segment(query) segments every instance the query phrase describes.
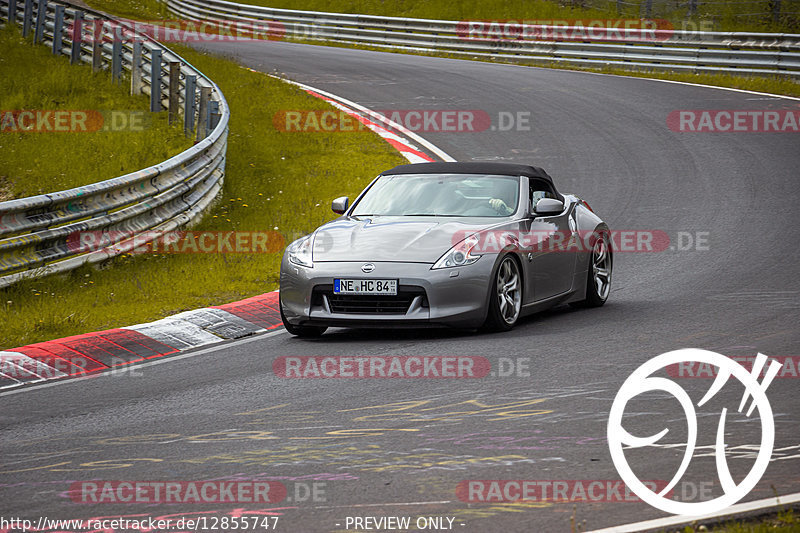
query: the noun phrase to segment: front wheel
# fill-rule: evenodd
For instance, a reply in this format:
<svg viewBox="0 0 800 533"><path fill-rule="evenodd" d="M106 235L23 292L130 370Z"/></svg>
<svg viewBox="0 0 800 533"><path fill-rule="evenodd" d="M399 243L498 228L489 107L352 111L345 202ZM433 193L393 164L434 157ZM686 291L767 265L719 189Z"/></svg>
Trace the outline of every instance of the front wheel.
<svg viewBox="0 0 800 533"><path fill-rule="evenodd" d="M491 290L488 313L483 328L489 331L507 331L513 328L520 316L522 296L522 283L519 265L511 255L506 255L502 260L496 272Z"/></svg>
<svg viewBox="0 0 800 533"><path fill-rule="evenodd" d="M281 318L286 331L292 335L304 338L312 338L321 336L327 329L327 327L319 326L296 326L289 323L284 314L282 306L279 300L279 305Z"/></svg>
<svg viewBox="0 0 800 533"><path fill-rule="evenodd" d="M596 241L592 249L587 276L586 299L579 302L575 302L570 305L577 307L599 307L603 305L609 297L613 263L611 250L608 233L603 232Z"/></svg>

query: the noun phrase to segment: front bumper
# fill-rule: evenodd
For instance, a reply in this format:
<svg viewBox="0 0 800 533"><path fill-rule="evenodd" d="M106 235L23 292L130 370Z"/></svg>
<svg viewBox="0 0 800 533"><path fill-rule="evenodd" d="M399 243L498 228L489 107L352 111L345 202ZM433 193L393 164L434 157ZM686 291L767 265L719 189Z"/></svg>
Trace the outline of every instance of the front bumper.
<svg viewBox="0 0 800 533"><path fill-rule="evenodd" d="M375 269L367 275L360 270L364 262L316 262L311 269L292 264L284 254L280 277L280 300L285 318L293 325L341 326L346 327L394 327L445 326L471 328L481 326L486 318L489 285L494 261L490 255L485 255L470 266L431 270L431 263L374 262ZM357 312L354 307L331 305L332 300L327 296L335 278L374 279L397 279L399 290L410 302L406 311Z"/></svg>

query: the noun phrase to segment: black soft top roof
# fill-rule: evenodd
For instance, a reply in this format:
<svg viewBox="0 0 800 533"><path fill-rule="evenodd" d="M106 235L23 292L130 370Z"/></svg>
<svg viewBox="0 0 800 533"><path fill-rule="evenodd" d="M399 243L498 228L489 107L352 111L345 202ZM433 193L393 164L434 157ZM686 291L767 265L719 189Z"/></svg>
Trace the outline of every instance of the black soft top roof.
<svg viewBox="0 0 800 533"><path fill-rule="evenodd" d="M555 189L552 179L542 168L528 165L509 163L483 162L432 162L401 165L381 173L381 175L416 174L474 174L524 176L545 180Z"/></svg>

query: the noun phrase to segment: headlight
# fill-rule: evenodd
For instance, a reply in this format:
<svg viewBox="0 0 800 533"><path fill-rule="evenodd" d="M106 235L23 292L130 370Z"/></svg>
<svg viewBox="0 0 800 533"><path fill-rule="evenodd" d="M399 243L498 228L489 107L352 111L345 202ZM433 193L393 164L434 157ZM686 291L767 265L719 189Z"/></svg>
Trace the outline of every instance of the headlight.
<svg viewBox="0 0 800 533"><path fill-rule="evenodd" d="M297 240L291 243L287 248L288 257L290 262L299 265L309 268L313 268L312 251L313 235L308 235Z"/></svg>
<svg viewBox="0 0 800 533"><path fill-rule="evenodd" d="M480 254L472 254L472 249L479 243L479 239L477 235L471 235L457 244L447 252L433 265L432 269L438 269L465 266L475 263L481 256Z"/></svg>

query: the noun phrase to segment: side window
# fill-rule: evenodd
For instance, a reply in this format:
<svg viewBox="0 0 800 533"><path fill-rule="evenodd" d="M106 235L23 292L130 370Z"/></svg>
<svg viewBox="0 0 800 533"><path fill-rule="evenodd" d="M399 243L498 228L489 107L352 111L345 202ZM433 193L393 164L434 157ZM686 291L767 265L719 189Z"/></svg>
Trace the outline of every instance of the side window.
<svg viewBox="0 0 800 533"><path fill-rule="evenodd" d="M531 206L535 207L538 201L543 198L550 198L557 199L556 195L549 190L550 189L540 182L533 180L530 183L530 188Z"/></svg>
<svg viewBox="0 0 800 533"><path fill-rule="evenodd" d="M534 207L537 204L540 199L549 197L546 195L549 194L545 191L534 190L531 194L531 199L532 199L531 203Z"/></svg>

